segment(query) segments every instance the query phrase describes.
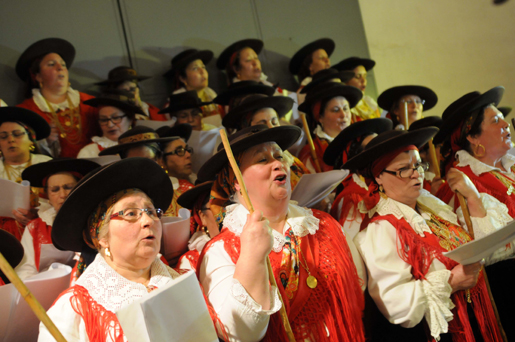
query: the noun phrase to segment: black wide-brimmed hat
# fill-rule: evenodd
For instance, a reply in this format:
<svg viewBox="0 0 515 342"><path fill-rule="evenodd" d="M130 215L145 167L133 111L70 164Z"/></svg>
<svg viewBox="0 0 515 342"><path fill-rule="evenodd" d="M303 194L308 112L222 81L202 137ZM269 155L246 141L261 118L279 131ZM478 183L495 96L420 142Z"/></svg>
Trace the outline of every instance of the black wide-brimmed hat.
<svg viewBox="0 0 515 342"><path fill-rule="evenodd" d="M318 72L312 76L312 81L303 88L300 93L307 93L320 84L327 82L334 79L340 79L341 83L346 83L356 75L353 71L342 70L344 71L339 71L333 68L328 68L330 69L325 69Z"/></svg>
<svg viewBox="0 0 515 342"><path fill-rule="evenodd" d="M134 94L128 91L115 89L111 89L109 90L105 90L99 97L93 98L83 103L93 107L110 106L115 107L121 110L131 118L134 118L135 114L139 114L146 115L140 107L136 105L136 100Z"/></svg>
<svg viewBox="0 0 515 342"><path fill-rule="evenodd" d="M112 84L127 81L134 81L138 82L151 78L148 76L142 76L137 74L136 70L126 66L119 66L109 71L108 75L108 79L94 84L104 86Z"/></svg>
<svg viewBox="0 0 515 342"><path fill-rule="evenodd" d="M177 203L181 206L188 209L193 210L194 207L199 197L204 193L209 193L214 182L215 181L207 181L200 183L196 183L195 187L188 190L178 197Z"/></svg>
<svg viewBox="0 0 515 342"><path fill-rule="evenodd" d="M75 55L75 49L73 45L64 39L58 38L47 38L36 42L31 45L22 53L17 62L15 69L18 77L24 81L28 81L30 77L30 68L34 59L45 56L50 53L57 53L65 61L67 69L71 68Z"/></svg>
<svg viewBox="0 0 515 342"><path fill-rule="evenodd" d="M270 96L259 94L253 94L255 95L250 95L243 99L239 105L231 110L225 115L222 121L222 125L227 128L240 128L242 119L244 119L247 114L252 113L264 108L271 108L275 110L279 118L283 117L293 108L294 100L288 97L280 96Z"/></svg>
<svg viewBox="0 0 515 342"><path fill-rule="evenodd" d="M312 89L308 92L304 102L297 109L307 114L311 113L312 107L316 102L320 101L324 102L329 100L335 97L340 96L344 97L349 103L350 108L354 108L362 98L364 94L357 88L352 86L348 86L341 83L331 82L325 82L327 83L322 83Z"/></svg>
<svg viewBox="0 0 515 342"><path fill-rule="evenodd" d="M398 86L388 89L381 93L377 100L379 106L383 109L389 111L398 100L402 97L408 95L415 95L419 97L425 101L423 107L423 111L429 110L435 106L438 100L436 93L427 87L414 85L408 85L404 86Z"/></svg>
<svg viewBox="0 0 515 342"><path fill-rule="evenodd" d="M29 180L31 187L43 187L44 180L56 173L65 172L72 172L77 173L83 176L101 166L100 165L92 161L84 159L66 158L61 158L59 159L55 159L29 166L22 173L22 180Z"/></svg>
<svg viewBox="0 0 515 342"><path fill-rule="evenodd" d="M259 55L264 45L263 41L256 39L245 39L236 42L232 44L224 50L220 55L217 61L217 68L221 70L225 69L230 60L231 56L236 52L243 49L248 47L252 49Z"/></svg>
<svg viewBox="0 0 515 342"><path fill-rule="evenodd" d="M362 66L368 71L372 69L375 65L377 63L373 60L364 58L354 57L349 57L334 65L331 67L340 70L353 70L357 67L361 65Z"/></svg>
<svg viewBox="0 0 515 342"><path fill-rule="evenodd" d="M474 111L491 104L498 105L502 98L505 90L501 85L497 87L493 88L482 94L476 91L468 93L464 95L449 105L442 114L443 123L438 133L433 140L434 144L438 144L441 143L450 136L455 129Z"/></svg>
<svg viewBox="0 0 515 342"><path fill-rule="evenodd" d="M16 237L10 233L4 230L0 229L0 251L12 268L14 268L22 261L24 253L23 247ZM0 276L3 280L5 284L11 283L10 282L1 270L0 272Z"/></svg>
<svg viewBox="0 0 515 342"><path fill-rule="evenodd" d="M428 127L435 127L440 128L443 122L442 118L441 118L437 116L430 116L417 120L410 125L409 127L409 131L417 130L418 129Z"/></svg>
<svg viewBox="0 0 515 342"><path fill-rule="evenodd" d="M213 99L213 102L222 105L229 105L232 99L248 95L255 94L261 94L271 96L275 93L275 88L256 81L246 80L232 83L227 90L223 92Z"/></svg>
<svg viewBox="0 0 515 342"><path fill-rule="evenodd" d="M20 122L31 128L35 132L36 136L36 140L40 140L44 139L49 136L51 130L49 125L43 117L32 111L24 108L16 107L9 107L0 107L0 125L6 122Z"/></svg>
<svg viewBox="0 0 515 342"><path fill-rule="evenodd" d="M152 201L155 207L166 211L171 203L174 191L171 181L163 169L155 162L146 158L133 157L121 160L98 169L84 177L69 194L55 218L51 234L53 243L58 249L81 252L83 247L87 246L83 239L83 232L88 230L88 219L91 214L101 203L114 194L125 189L137 188L143 191Z"/></svg>
<svg viewBox="0 0 515 342"><path fill-rule="evenodd" d="M169 98L169 106L159 111L159 114L163 114L168 113L172 114L175 112L182 110L196 108L200 108L203 106L211 104L213 102L202 102L195 90L172 94Z"/></svg>
<svg viewBox="0 0 515 342"><path fill-rule="evenodd" d="M331 56L335 48L335 43L332 39L328 38L323 38L312 42L306 45L296 52L290 61L289 65L289 69L291 73L295 75L299 73L302 65L307 56L320 49L324 49L328 56Z"/></svg>
<svg viewBox="0 0 515 342"><path fill-rule="evenodd" d="M504 106L496 108L503 113L504 117L506 117L510 114L513 109L511 106Z"/></svg>
<svg viewBox="0 0 515 342"><path fill-rule="evenodd" d="M342 154L348 143L364 135L379 134L392 129L393 125L392 121L390 119L382 118L371 119L357 122L352 124L340 132L336 138L329 144L324 153L323 158L324 163L334 166L337 160Z"/></svg>
<svg viewBox="0 0 515 342"><path fill-rule="evenodd" d="M404 146L414 145L419 148L426 144L438 131L438 127L428 127L412 131L390 130L380 134L369 142L365 148L364 151L347 161L342 167L343 169L358 170L363 169L382 156L398 149Z"/></svg>
<svg viewBox="0 0 515 342"><path fill-rule="evenodd" d="M298 126L282 126L269 128L265 125L258 125L245 128L228 137L233 154L235 155L257 145L268 142L276 142L282 150L285 150L294 144L300 136L302 131ZM202 166L197 175L199 179L208 180L213 180L218 172L229 162L223 144L219 144L217 152Z"/></svg>
<svg viewBox="0 0 515 342"><path fill-rule="evenodd" d="M213 57L213 52L209 50L188 49L176 55L176 56L171 59L171 69L164 74L163 77L171 78L175 76L177 72L187 67L189 63L199 59L206 65Z"/></svg>
<svg viewBox="0 0 515 342"><path fill-rule="evenodd" d="M118 141L118 145L116 145L100 151L99 156L110 155L115 155L121 152L126 150L137 146L144 145L152 143L164 143L178 139L180 137L171 137L161 138L153 129L143 126L137 126L132 129L126 132L119 136Z"/></svg>
<svg viewBox="0 0 515 342"><path fill-rule="evenodd" d="M179 137L183 139L186 143L188 141L191 135L192 131L192 126L188 124L177 124L172 127L168 126L164 126L157 129L156 132L161 138L172 137Z"/></svg>

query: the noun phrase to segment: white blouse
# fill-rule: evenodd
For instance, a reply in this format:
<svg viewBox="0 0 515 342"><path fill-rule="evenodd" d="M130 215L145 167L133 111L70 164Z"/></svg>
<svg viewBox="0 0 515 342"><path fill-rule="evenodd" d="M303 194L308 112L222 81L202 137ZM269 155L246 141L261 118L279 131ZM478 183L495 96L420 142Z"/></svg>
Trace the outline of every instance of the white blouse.
<svg viewBox="0 0 515 342"><path fill-rule="evenodd" d="M0 178L7 179L11 178L14 182L17 178L21 177L21 174L29 165L33 165L51 160L52 158L48 156L40 154L31 154L31 158L30 162L25 163L17 165L9 165L9 169L11 170L8 175L8 170L4 167L4 162L0 162Z"/></svg>
<svg viewBox="0 0 515 342"><path fill-rule="evenodd" d="M105 137L94 136L90 139L94 142L83 147L79 152L77 158L95 158L99 156L100 150L98 146L100 146L105 149L114 146L118 145L118 141L113 141Z"/></svg>

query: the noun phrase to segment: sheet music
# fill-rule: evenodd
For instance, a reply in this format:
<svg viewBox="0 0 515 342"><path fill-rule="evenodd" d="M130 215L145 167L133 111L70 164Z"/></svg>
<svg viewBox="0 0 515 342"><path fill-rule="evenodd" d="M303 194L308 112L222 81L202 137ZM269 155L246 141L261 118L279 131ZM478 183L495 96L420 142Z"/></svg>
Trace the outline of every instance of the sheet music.
<svg viewBox="0 0 515 342"><path fill-rule="evenodd" d="M189 146L193 147L194 153L192 156L192 169L194 173L198 173L201 167L214 153L215 149L221 141L220 137L219 128L218 128L207 131L192 131L191 137L187 142Z"/></svg>
<svg viewBox="0 0 515 342"><path fill-rule="evenodd" d="M329 195L349 174L349 170L333 170L325 172L313 174L304 174L300 179L292 193L291 200L297 201L299 206L306 207L313 207Z"/></svg>
<svg viewBox="0 0 515 342"><path fill-rule="evenodd" d="M0 179L0 189L2 189L2 196L0 196L0 216L5 217L9 217L14 218L11 210L21 208L24 209L30 209L30 181L22 181L21 184L5 179Z"/></svg>

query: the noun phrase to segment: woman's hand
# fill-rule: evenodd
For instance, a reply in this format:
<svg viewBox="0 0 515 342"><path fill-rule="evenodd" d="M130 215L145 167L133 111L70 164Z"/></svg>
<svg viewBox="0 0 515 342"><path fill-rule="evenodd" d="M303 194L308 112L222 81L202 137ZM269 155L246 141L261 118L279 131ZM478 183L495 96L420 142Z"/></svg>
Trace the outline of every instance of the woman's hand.
<svg viewBox="0 0 515 342"><path fill-rule="evenodd" d="M448 281L452 288L452 293L461 290L466 290L474 287L478 280L479 272L482 266L482 262L477 262L466 266L459 264L451 270L451 275Z"/></svg>
<svg viewBox="0 0 515 342"><path fill-rule="evenodd" d="M447 181L450 188L454 191L459 191L463 195L467 202L471 216L481 218L486 216L486 211L481 201L480 195L477 189L468 176L467 176L462 172L452 167L447 174Z"/></svg>
<svg viewBox="0 0 515 342"><path fill-rule="evenodd" d="M258 262L264 262L271 250L273 245L273 239L272 230L267 219L263 217L261 212L256 211L249 215L240 237L241 245L241 256L242 256L250 261Z"/></svg>
<svg viewBox="0 0 515 342"><path fill-rule="evenodd" d="M14 216L16 221L22 226L26 226L30 221L38 217L37 211L36 209L32 209L26 210L27 209L18 208L17 210L13 210L12 212Z"/></svg>

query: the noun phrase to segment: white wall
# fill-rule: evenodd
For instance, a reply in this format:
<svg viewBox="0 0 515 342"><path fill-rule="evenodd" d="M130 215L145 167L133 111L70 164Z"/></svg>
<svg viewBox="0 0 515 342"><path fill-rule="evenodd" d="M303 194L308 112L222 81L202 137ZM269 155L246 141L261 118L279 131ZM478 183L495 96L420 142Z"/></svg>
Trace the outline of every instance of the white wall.
<svg viewBox="0 0 515 342"><path fill-rule="evenodd" d="M362 15L371 58L377 61L375 75L378 93L396 85L415 84L427 86L434 90L439 98L438 105L426 114L440 116L444 109L452 102L465 93L476 90L482 92L498 85L503 85L507 89L501 105L515 106L515 0L497 6L490 0L359 0Z"/></svg>

